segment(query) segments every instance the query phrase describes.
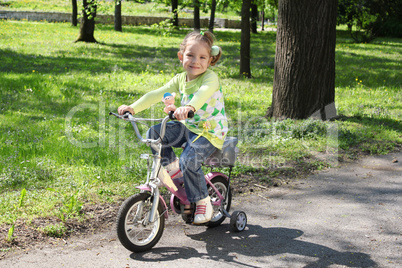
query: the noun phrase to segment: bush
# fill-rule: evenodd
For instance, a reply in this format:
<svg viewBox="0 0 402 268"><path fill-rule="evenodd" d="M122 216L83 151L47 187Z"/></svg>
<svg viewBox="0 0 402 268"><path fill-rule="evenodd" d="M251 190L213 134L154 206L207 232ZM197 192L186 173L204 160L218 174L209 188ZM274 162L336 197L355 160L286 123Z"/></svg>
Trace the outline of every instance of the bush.
<svg viewBox="0 0 402 268"><path fill-rule="evenodd" d="M369 42L380 36L387 36L400 37L402 31L400 15L402 11L402 0L339 0L338 5L338 17L337 21L338 25L342 24L346 24L353 39L357 42Z"/></svg>

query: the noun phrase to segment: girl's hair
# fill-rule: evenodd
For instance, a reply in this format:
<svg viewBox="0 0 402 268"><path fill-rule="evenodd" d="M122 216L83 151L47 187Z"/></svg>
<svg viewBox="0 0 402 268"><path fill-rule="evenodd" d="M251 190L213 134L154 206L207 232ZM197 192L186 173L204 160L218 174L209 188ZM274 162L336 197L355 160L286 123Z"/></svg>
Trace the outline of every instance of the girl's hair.
<svg viewBox="0 0 402 268"><path fill-rule="evenodd" d="M215 37L212 33L208 31L202 32L197 31L193 31L186 35L186 36L183 41L180 45L180 53L182 53L183 54L186 48L188 42L193 40L197 41L201 41L205 42L208 46L210 50L210 54L214 41L215 41ZM220 58L222 54L222 50L219 46L219 51L218 55L211 57L213 58L210 64L212 66L214 66Z"/></svg>

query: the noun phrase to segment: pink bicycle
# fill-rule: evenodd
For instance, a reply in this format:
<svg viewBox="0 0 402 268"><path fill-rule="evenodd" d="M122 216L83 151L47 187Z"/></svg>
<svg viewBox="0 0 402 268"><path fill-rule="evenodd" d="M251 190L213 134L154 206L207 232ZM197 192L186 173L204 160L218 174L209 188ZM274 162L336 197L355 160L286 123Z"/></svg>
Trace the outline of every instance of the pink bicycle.
<svg viewBox="0 0 402 268"><path fill-rule="evenodd" d="M122 245L127 249L133 252L141 252L149 250L156 245L163 233L165 221L168 217L168 206L164 199L160 193L159 188L161 185L167 188L171 194L170 203L170 208L174 212L182 215L183 220L187 223L192 223L194 218L195 204L188 202L184 187L184 183L182 178L172 180L169 176L162 181L157 177L158 172L161 168L161 159L160 154L162 147L162 140L165 134L166 124L170 119L174 120L174 114L170 114L164 118L159 119L137 118L128 113L121 115L110 113L120 119L128 121L131 123L138 138L142 142L153 148L156 154L142 154L141 159L147 159L148 172L145 183L135 187L141 191L126 199L122 204L118 212L116 228L118 237ZM212 219L203 225L210 227L218 226L224 221L226 217L230 218L230 225L232 230L236 232L242 231L246 228L247 222L247 215L242 211L236 211L229 215L232 197L230 186L230 175L236 159L236 152L237 138L233 137L227 137L222 150L218 150L205 161L204 165L210 167L211 171L205 177L214 212ZM144 139L139 130L137 124L139 122L161 122L161 131L159 139ZM229 175L219 172L213 172L214 167L229 167ZM190 205L190 210L184 209L186 205ZM189 114L190 119L195 114Z"/></svg>

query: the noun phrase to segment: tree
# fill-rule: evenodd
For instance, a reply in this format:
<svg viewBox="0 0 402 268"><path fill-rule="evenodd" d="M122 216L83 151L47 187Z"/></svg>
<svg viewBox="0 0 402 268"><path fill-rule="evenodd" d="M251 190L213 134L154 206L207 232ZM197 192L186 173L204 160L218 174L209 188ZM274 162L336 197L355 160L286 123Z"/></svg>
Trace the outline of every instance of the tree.
<svg viewBox="0 0 402 268"><path fill-rule="evenodd" d="M77 26L78 22L77 18L78 12L77 4L77 0L72 0L72 26Z"/></svg>
<svg viewBox="0 0 402 268"><path fill-rule="evenodd" d="M278 24L277 33L272 105L267 112L268 117L281 118L303 119L313 116L318 116L324 120L335 116L335 61L336 27L337 0L314 1L306 0L295 1L291 0L280 0L278 10Z"/></svg>
<svg viewBox="0 0 402 268"><path fill-rule="evenodd" d="M194 0L194 30L199 30L201 29L200 16L200 5L199 0Z"/></svg>
<svg viewBox="0 0 402 268"><path fill-rule="evenodd" d="M172 6L172 10L173 14L172 23L174 27L178 27L179 26L178 15L178 0L172 0L171 2Z"/></svg>
<svg viewBox="0 0 402 268"><path fill-rule="evenodd" d="M348 29L353 39L357 42L370 42L379 36L386 35L397 37L402 37L402 19L401 15L402 9L402 0L339 0L337 23L340 24L344 24L348 25Z"/></svg>
<svg viewBox="0 0 402 268"><path fill-rule="evenodd" d="M264 11L265 7L265 4L263 4L262 9L261 13L260 11L261 19L261 31L264 31L265 27L264 29L265 25L265 9Z"/></svg>
<svg viewBox="0 0 402 268"><path fill-rule="evenodd" d="M240 75L249 78L251 78L250 58L250 16L251 0L243 0L241 12L241 37L240 60Z"/></svg>
<svg viewBox="0 0 402 268"><path fill-rule="evenodd" d="M122 32L122 20L121 13L122 1L120 0L115 0L115 9L114 24L114 28L117 32L118 31Z"/></svg>
<svg viewBox="0 0 402 268"><path fill-rule="evenodd" d="M257 29L258 15L258 6L256 2L257 1L253 1L251 5L251 30L253 34L257 33Z"/></svg>
<svg viewBox="0 0 402 268"><path fill-rule="evenodd" d="M215 21L216 2L216 0L212 0L211 2L211 6L209 26L209 31L212 32L213 32Z"/></svg>
<svg viewBox="0 0 402 268"><path fill-rule="evenodd" d="M95 22L96 13L97 5L97 0L83 0L83 12L80 25L80 33L78 39L74 42L81 42L79 41L86 42L97 43L96 39L94 38Z"/></svg>

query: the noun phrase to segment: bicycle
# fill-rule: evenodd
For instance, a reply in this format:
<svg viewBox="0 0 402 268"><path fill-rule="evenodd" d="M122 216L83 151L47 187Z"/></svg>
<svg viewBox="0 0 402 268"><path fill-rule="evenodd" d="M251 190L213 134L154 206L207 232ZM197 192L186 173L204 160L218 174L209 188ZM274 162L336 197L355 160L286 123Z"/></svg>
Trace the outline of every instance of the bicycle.
<svg viewBox="0 0 402 268"><path fill-rule="evenodd" d="M169 176L162 176L163 180L158 178L158 172L162 171L167 174L162 165L160 155L162 148L162 141L165 134L166 124L169 120L175 120L173 112L163 118L157 119L141 118L135 117L129 113L122 115L110 112L109 115L113 115L120 119L128 121L132 124L137 137L140 141L153 148L155 152L154 154L142 154L140 157L147 160L147 178L145 183L135 187L141 191L129 197L121 205L117 215L116 228L118 237L122 245L127 249L136 253L150 250L154 246L158 243L163 233L165 221L168 217L168 207L164 199L159 190L160 184L168 189L171 194L170 205L172 211L182 215L182 219L188 223L192 223L195 211L195 204L188 202L184 188L184 182L182 178L172 180ZM213 218L202 226L215 227L220 225L224 221L226 217L230 218L230 226L233 231L240 232L246 228L247 222L247 217L244 211L236 211L229 215L232 197L230 186L230 177L236 158L236 152L237 138L233 137L227 137L222 150L216 150L203 164L212 169L205 177L208 190L214 210ZM144 139L141 134L137 124L143 122L161 122L161 129L159 138L155 139ZM229 167L229 175L219 172L213 172L214 167ZM190 205L190 214L184 210L186 205ZM189 119L195 115L191 112L189 112Z"/></svg>

